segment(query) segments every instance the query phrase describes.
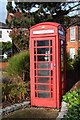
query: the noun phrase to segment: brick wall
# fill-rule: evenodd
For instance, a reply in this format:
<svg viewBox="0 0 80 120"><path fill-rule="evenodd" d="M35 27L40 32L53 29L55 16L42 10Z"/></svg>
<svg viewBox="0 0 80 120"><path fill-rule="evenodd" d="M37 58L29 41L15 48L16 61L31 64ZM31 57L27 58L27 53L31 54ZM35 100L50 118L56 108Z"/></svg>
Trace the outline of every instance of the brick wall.
<svg viewBox="0 0 80 120"><path fill-rule="evenodd" d="M6 68L8 64L8 62L0 62L0 70L2 70L6 69Z"/></svg>

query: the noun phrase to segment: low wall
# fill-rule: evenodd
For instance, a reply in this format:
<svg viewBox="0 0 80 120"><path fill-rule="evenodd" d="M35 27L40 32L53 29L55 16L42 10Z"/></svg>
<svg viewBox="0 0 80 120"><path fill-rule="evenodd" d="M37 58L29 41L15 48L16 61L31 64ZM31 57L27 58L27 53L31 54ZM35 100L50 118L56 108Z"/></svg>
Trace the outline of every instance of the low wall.
<svg viewBox="0 0 80 120"><path fill-rule="evenodd" d="M0 62L0 70L3 70L7 67L8 63L9 62Z"/></svg>

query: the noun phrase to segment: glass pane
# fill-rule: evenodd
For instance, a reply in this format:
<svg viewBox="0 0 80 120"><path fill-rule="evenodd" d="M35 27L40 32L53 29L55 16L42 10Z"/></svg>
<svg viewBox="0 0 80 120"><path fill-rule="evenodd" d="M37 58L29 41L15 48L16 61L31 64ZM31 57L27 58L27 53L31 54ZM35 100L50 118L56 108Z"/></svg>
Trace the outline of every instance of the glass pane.
<svg viewBox="0 0 80 120"><path fill-rule="evenodd" d="M36 54L36 48L34 48L34 54Z"/></svg>
<svg viewBox="0 0 80 120"><path fill-rule="evenodd" d="M50 76L50 70L38 70L38 76Z"/></svg>
<svg viewBox="0 0 80 120"><path fill-rule="evenodd" d="M49 46L49 40L43 40L45 41L40 40L42 41L37 41L37 46Z"/></svg>
<svg viewBox="0 0 80 120"><path fill-rule="evenodd" d="M63 46L64 42L65 41L61 40L61 46Z"/></svg>
<svg viewBox="0 0 80 120"><path fill-rule="evenodd" d="M35 80L35 84L36 82L36 77L34 78Z"/></svg>
<svg viewBox="0 0 80 120"><path fill-rule="evenodd" d="M36 70L33 72L35 72L34 74L36 77Z"/></svg>
<svg viewBox="0 0 80 120"><path fill-rule="evenodd" d="M52 53L52 48L50 48L50 53Z"/></svg>
<svg viewBox="0 0 80 120"><path fill-rule="evenodd" d="M37 54L49 54L49 48L38 48L37 50Z"/></svg>
<svg viewBox="0 0 80 120"><path fill-rule="evenodd" d="M37 44L37 41L34 41L34 46L38 45Z"/></svg>
<svg viewBox="0 0 80 120"><path fill-rule="evenodd" d="M50 93L44 92L38 92L38 97L41 98L50 98Z"/></svg>
<svg viewBox="0 0 80 120"><path fill-rule="evenodd" d="M37 92L35 92L35 97L37 97Z"/></svg>
<svg viewBox="0 0 80 120"><path fill-rule="evenodd" d="M38 61L49 61L49 59L50 57L46 55L44 56L40 55L42 56L38 56Z"/></svg>
<svg viewBox="0 0 80 120"><path fill-rule="evenodd" d="M64 67L64 63L62 61L61 63L61 68L63 68Z"/></svg>
<svg viewBox="0 0 80 120"><path fill-rule="evenodd" d="M38 90L50 90L50 87L47 85L38 85Z"/></svg>
<svg viewBox="0 0 80 120"><path fill-rule="evenodd" d="M38 77L38 82L41 83L49 83L50 78L44 78L40 77L39 79Z"/></svg>
<svg viewBox="0 0 80 120"><path fill-rule="evenodd" d="M53 76L53 71L51 69L51 76Z"/></svg>
<svg viewBox="0 0 80 120"><path fill-rule="evenodd" d="M65 56L61 55L61 61L64 61L64 57Z"/></svg>
<svg viewBox="0 0 80 120"><path fill-rule="evenodd" d="M52 40L50 40L50 46L52 46Z"/></svg>
<svg viewBox="0 0 80 120"><path fill-rule="evenodd" d="M34 61L36 61L36 56L34 56Z"/></svg>
<svg viewBox="0 0 80 120"><path fill-rule="evenodd" d="M52 61L52 55L50 55L50 61Z"/></svg>
<svg viewBox="0 0 80 120"><path fill-rule="evenodd" d="M36 70L36 63L34 63L34 67Z"/></svg>
<svg viewBox="0 0 80 120"><path fill-rule="evenodd" d="M50 63L38 63L38 68L50 68Z"/></svg>
<svg viewBox="0 0 80 120"><path fill-rule="evenodd" d="M61 54L64 54L64 49L65 48L61 47Z"/></svg>

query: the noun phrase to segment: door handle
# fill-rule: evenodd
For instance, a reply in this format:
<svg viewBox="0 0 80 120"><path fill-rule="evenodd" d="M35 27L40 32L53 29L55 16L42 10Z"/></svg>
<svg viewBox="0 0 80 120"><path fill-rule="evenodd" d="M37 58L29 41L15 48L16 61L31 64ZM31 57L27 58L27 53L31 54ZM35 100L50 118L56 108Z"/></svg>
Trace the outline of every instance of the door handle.
<svg viewBox="0 0 80 120"><path fill-rule="evenodd" d="M56 64L52 65L55 67L56 67Z"/></svg>

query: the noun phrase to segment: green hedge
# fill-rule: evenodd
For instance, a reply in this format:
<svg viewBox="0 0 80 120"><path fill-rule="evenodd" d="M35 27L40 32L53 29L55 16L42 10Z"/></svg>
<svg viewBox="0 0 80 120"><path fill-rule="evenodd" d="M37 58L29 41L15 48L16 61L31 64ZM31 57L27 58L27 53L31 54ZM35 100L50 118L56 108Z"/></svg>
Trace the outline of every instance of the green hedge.
<svg viewBox="0 0 80 120"><path fill-rule="evenodd" d="M8 60L8 65L7 70L8 74L14 76L14 77L19 76L23 79L24 79L25 72L26 74L27 72L29 77L29 73L30 69L29 71L30 65L30 58L29 51L23 51L15 55ZM29 79L29 78L28 77L28 79Z"/></svg>

